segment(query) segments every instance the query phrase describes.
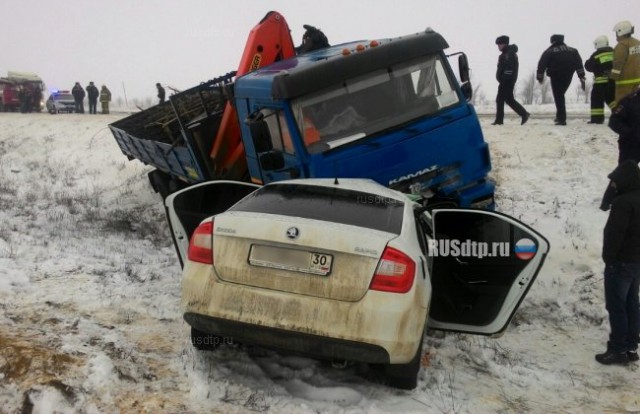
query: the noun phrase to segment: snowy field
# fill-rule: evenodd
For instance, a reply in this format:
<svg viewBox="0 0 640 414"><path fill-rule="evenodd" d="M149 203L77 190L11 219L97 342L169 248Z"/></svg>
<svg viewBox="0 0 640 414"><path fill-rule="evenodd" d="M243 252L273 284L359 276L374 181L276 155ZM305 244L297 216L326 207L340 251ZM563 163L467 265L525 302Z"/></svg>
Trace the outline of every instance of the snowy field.
<svg viewBox="0 0 640 414"><path fill-rule="evenodd" d="M534 227L548 238L552 248L545 265L505 336L495 339L467 335L430 332L426 338L418 387L410 392L391 389L367 379L363 367L351 366L341 371L311 359L279 355L264 350L222 349L214 353L197 353L189 346L189 328L182 319L179 306L181 272L170 238L159 196L153 193L145 176L149 168L122 155L106 126L123 115L98 115L0 114L0 409L1 413L258 413L595 413L640 412L639 365L605 367L595 363L594 354L603 351L609 333L602 288L601 234L607 215L598 209L600 198L617 159L616 137L605 125L586 125L588 108L578 106L565 127L554 126L547 107L527 108L534 115L524 127L508 116L503 126L491 126L492 116L480 118L493 158L492 177L496 180L498 209ZM493 106L480 111L493 114Z"/></svg>

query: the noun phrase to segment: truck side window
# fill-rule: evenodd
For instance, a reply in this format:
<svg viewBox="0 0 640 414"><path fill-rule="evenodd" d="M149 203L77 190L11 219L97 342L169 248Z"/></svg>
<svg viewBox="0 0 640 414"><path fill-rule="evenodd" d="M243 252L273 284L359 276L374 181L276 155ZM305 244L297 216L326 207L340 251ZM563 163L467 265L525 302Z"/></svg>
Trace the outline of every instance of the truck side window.
<svg viewBox="0 0 640 414"><path fill-rule="evenodd" d="M415 71L411 73L415 93L421 99L431 99L436 106L433 112L457 103L459 99L453 86L439 57L434 57L429 65L423 65L419 71Z"/></svg>
<svg viewBox="0 0 640 414"><path fill-rule="evenodd" d="M283 111L279 111L263 110L265 121L269 130L274 150L276 150L291 154L295 154L295 149L292 142L291 135L287 126L285 117Z"/></svg>

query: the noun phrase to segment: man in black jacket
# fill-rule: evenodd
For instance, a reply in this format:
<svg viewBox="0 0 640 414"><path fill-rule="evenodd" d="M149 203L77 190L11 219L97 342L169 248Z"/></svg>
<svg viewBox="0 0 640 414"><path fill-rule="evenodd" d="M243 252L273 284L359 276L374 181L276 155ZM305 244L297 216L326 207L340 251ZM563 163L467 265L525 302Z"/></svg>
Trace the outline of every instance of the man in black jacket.
<svg viewBox="0 0 640 414"><path fill-rule="evenodd" d="M610 47L606 36L598 36L594 41L595 52L589 58L585 63L585 70L594 73L594 81L591 93L591 120L587 123L594 124L602 124L604 121L604 107L605 103L611 108L615 99L615 81L609 78L613 61L613 48Z"/></svg>
<svg viewBox="0 0 640 414"><path fill-rule="evenodd" d="M630 159L640 163L640 88L622 98L612 111L612 114L609 121L609 127L619 135L618 143L619 151L619 162Z"/></svg>
<svg viewBox="0 0 640 414"><path fill-rule="evenodd" d="M639 298L640 276L640 170L636 161L628 160L621 163L609 176L611 182L617 193L612 204L610 214L604 229L602 258L605 263L604 280L605 301L611 329L606 352L596 355L594 359L603 364L624 364L639 360L637 350L640 339L640 302Z"/></svg>
<svg viewBox="0 0 640 414"><path fill-rule="evenodd" d="M75 104L75 112L78 113L84 113L84 107L83 103L85 95L85 92L79 82L76 82L74 86L73 87L71 92L74 98Z"/></svg>
<svg viewBox="0 0 640 414"><path fill-rule="evenodd" d="M612 109L612 113L609 122L609 128L619 135L618 142L619 153L618 162L619 164L626 160L632 160L637 163L640 162L640 88L634 92L626 96ZM606 190L600 207L603 211L607 211L610 207L613 198L615 194L615 191L610 185Z"/></svg>
<svg viewBox="0 0 640 414"><path fill-rule="evenodd" d="M544 51L540 59L538 64L536 77L539 82L543 83L545 70L551 81L551 86L556 108L556 114L555 125L566 125L566 117L565 94L570 85L574 72L576 72L581 82L582 89L585 90L585 74L581 58L577 50L564 44L564 36L559 34L555 34L550 37L551 46Z"/></svg>
<svg viewBox="0 0 640 414"><path fill-rule="evenodd" d="M92 114L97 114L97 102L99 95L99 91L92 81L91 80L90 84L86 87L87 94L88 96L89 108L89 113Z"/></svg>
<svg viewBox="0 0 640 414"><path fill-rule="evenodd" d="M496 101L497 108L495 121L491 125L502 125L504 121L504 105L505 103L517 113L521 118L521 125L527 122L530 115L515 99L514 94L514 90L518 75L519 64L517 55L518 47L514 44L509 46L509 37L504 35L496 38L496 44L502 53L499 57L497 67L496 78L499 83L498 91Z"/></svg>

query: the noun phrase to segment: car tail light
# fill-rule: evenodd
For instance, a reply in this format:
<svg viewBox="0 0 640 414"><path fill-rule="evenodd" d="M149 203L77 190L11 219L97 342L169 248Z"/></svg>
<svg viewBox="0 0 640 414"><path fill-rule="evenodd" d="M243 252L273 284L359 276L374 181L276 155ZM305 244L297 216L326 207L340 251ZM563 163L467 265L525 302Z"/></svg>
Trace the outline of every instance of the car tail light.
<svg viewBox="0 0 640 414"><path fill-rule="evenodd" d="M399 293L406 293L411 289L415 276L415 262L408 256L400 251L390 247L386 247L382 255L382 257L378 265L371 284L370 289L374 290Z"/></svg>
<svg viewBox="0 0 640 414"><path fill-rule="evenodd" d="M208 221L199 225L194 232L191 237L188 250L188 259L191 261L208 264L213 264L213 221Z"/></svg>

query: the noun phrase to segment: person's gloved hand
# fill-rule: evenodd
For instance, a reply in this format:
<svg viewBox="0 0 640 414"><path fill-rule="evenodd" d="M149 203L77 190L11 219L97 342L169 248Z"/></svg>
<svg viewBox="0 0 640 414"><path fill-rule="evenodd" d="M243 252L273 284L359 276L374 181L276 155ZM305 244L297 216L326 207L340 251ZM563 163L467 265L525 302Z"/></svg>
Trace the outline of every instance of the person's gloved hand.
<svg viewBox="0 0 640 414"><path fill-rule="evenodd" d="M586 89L585 79L584 78L580 78L581 87L584 92Z"/></svg>

